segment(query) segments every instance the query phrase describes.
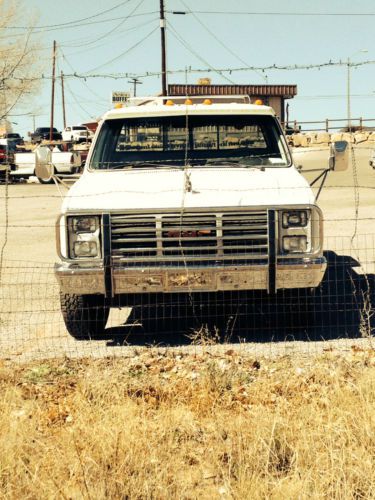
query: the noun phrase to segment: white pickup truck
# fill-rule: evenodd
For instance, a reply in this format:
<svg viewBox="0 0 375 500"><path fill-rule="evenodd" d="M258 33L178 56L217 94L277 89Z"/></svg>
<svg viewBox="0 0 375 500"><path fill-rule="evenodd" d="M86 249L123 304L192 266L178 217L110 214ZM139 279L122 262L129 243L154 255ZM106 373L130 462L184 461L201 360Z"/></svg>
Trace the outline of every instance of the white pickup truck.
<svg viewBox="0 0 375 500"><path fill-rule="evenodd" d="M199 292L220 293L263 289L272 295L283 289L313 289L321 283L327 265L323 252L323 218L311 187L295 167L283 133L273 110L269 107L222 98L216 104L213 99L147 98L144 102L109 111L104 116L91 148L83 174L66 195L56 227L58 253L61 260L54 268L60 285L61 308L68 332L77 339L88 339L104 331L110 307L141 305L153 297L157 302L179 293L181 299ZM327 170L344 169L347 164L347 144L340 142Z"/></svg>
<svg viewBox="0 0 375 500"><path fill-rule="evenodd" d="M81 125L74 126L68 126L64 129L62 133L62 137L63 141L71 141L75 142L86 141L92 140L94 136L93 132L85 126Z"/></svg>
<svg viewBox="0 0 375 500"><path fill-rule="evenodd" d="M13 178L28 178L37 175L38 179L40 183L45 184L53 183L53 174L74 174L80 166L80 156L79 152L69 152L51 151L51 163L52 167L50 171L47 175L40 175L38 176L35 171L36 165L36 156L35 151L31 152L24 152L14 153L12 167L11 165L10 176ZM39 146L44 148L47 146Z"/></svg>

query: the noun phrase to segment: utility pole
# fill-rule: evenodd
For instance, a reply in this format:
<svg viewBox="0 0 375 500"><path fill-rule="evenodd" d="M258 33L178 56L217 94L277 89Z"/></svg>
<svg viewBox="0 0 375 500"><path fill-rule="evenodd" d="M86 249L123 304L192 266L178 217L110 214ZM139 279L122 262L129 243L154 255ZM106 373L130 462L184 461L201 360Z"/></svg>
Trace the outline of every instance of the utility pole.
<svg viewBox="0 0 375 500"><path fill-rule="evenodd" d="M348 132L351 132L351 115L350 96L350 64L351 66L350 58L348 58L347 61L347 119L348 123L347 124Z"/></svg>
<svg viewBox="0 0 375 500"><path fill-rule="evenodd" d="M56 41L54 41L53 44L53 55L52 76L52 86L51 105L51 109L50 130L50 134L49 138L51 142L52 140L53 134L54 114L54 104L55 84L55 72L56 52Z"/></svg>
<svg viewBox="0 0 375 500"><path fill-rule="evenodd" d="M138 84L142 84L144 82L142 82L136 77L135 77L128 81L128 83L133 83L133 96L136 97L136 87Z"/></svg>
<svg viewBox="0 0 375 500"><path fill-rule="evenodd" d="M161 60L162 82L162 95L165 96L167 95L167 89L166 66L166 54L165 33L166 23L164 13L164 0L160 0L160 19L161 41Z"/></svg>
<svg viewBox="0 0 375 500"><path fill-rule="evenodd" d="M65 104L64 85L64 78L63 71L61 71L61 84L62 98L62 102L63 120L63 124L64 130L66 127L66 117Z"/></svg>

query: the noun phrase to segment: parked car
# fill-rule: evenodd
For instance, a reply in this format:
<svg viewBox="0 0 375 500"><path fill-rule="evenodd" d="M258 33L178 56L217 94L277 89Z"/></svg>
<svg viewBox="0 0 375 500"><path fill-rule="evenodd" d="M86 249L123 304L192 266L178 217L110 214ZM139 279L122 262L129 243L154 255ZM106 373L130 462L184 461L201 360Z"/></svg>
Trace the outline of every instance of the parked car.
<svg viewBox="0 0 375 500"><path fill-rule="evenodd" d="M3 140L5 144L7 144L15 146L19 145L23 145L24 143L23 137L21 137L19 133L6 133L5 135L4 133L2 140Z"/></svg>
<svg viewBox="0 0 375 500"><path fill-rule="evenodd" d="M374 170L375 168L375 149L373 149L371 153L370 160L369 159L369 164Z"/></svg>
<svg viewBox="0 0 375 500"><path fill-rule="evenodd" d="M14 157L15 147L11 145L9 146L5 144L0 144L0 163L6 163L10 164L13 163Z"/></svg>
<svg viewBox="0 0 375 500"><path fill-rule="evenodd" d="M62 133L62 137L64 141L83 142L83 141L92 140L94 135L92 131L85 126L81 125L75 126L68 126L64 129Z"/></svg>
<svg viewBox="0 0 375 500"><path fill-rule="evenodd" d="M4 145L0 144L0 163L6 163L7 157L7 147Z"/></svg>
<svg viewBox="0 0 375 500"><path fill-rule="evenodd" d="M7 173L8 171L9 173L12 168L14 168L14 147L3 144L0 143L0 181L4 181L6 179Z"/></svg>
<svg viewBox="0 0 375 500"><path fill-rule="evenodd" d="M50 127L38 127L34 132L30 134L31 142L34 144L38 143L44 140L49 140L50 138ZM52 128L52 140L62 140L62 133L58 132L56 128Z"/></svg>

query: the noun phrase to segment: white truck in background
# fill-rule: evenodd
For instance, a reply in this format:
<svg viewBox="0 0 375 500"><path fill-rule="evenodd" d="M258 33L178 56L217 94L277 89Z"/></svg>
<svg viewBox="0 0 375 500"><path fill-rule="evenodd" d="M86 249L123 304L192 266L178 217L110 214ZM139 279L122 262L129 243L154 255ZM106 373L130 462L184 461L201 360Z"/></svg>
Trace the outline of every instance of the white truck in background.
<svg viewBox="0 0 375 500"><path fill-rule="evenodd" d="M94 134L87 126L81 125L75 125L71 126L67 126L62 132L62 137L63 141L81 142L86 141L90 141L94 138Z"/></svg>
<svg viewBox="0 0 375 500"><path fill-rule="evenodd" d="M178 295L178 301L204 293L217 294L263 290L273 295L288 289L310 290L319 287L328 264L323 253L323 217L311 187L295 166L283 132L272 108L221 95L217 103L211 98L146 98L106 113L99 126L82 175L66 195L56 227L57 249L60 259L55 268L60 288L61 309L68 332L76 339L89 339L103 333L111 307L141 305L151 301L159 302ZM347 142L333 145L327 170L345 170L348 164ZM49 164L39 161L36 175L46 177L52 175Z"/></svg>
<svg viewBox="0 0 375 500"><path fill-rule="evenodd" d="M32 176L36 176L41 184L47 184L53 183L53 175L58 174L75 174L81 165L81 156L79 152L75 151L66 152L56 151L52 151L51 156L51 160L52 168L47 176L38 176L35 171L36 165L36 155L35 150L32 152L16 152L13 156L13 162L9 173L11 178L16 179L22 178L26 179ZM38 146L41 147L48 147L46 146Z"/></svg>

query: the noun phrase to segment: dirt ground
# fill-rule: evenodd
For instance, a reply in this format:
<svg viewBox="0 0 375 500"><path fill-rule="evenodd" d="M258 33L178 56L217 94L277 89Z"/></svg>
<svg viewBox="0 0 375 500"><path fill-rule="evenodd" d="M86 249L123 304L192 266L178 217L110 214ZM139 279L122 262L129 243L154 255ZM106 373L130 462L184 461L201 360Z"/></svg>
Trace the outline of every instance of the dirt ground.
<svg viewBox="0 0 375 500"><path fill-rule="evenodd" d="M88 342L78 342L71 339L65 329L59 309L57 285L54 278L53 265L57 260L55 245L55 221L60 209L62 198L56 186L30 183L0 186L0 248L2 263L0 294L0 357L24 359L66 355L73 356L131 355L131 351L150 342L156 344L172 344L177 349L199 350L211 343L202 333L198 346L192 345L191 340L184 335L173 339L157 334L147 336L134 334L136 330L124 331L123 324L129 312L125 310L113 310L107 326L106 337ZM374 264L375 208L374 198L375 182L375 172L368 164L370 149L358 146L348 172L330 173L325 187L320 195L319 204L324 214L325 249L330 265L325 284L327 296L336 294L334 306L324 309L325 301L321 298L320 323L311 330L304 326L304 335L284 335L274 338L274 325L270 326L264 299L258 299L262 305L257 309L258 319L254 320L252 336L238 343L235 348L273 353L297 351L303 353L316 352L327 348L327 342L339 342L345 348L356 342L369 342L368 339L358 339L358 331L364 332L371 322L371 293L364 296L362 284L371 287L375 270ZM326 158L327 151L316 150L315 156L317 164ZM359 307L367 307L365 315L353 311ZM339 321L349 310L350 314L343 322ZM314 174L306 174L310 180ZM326 342L318 342L323 337Z"/></svg>

